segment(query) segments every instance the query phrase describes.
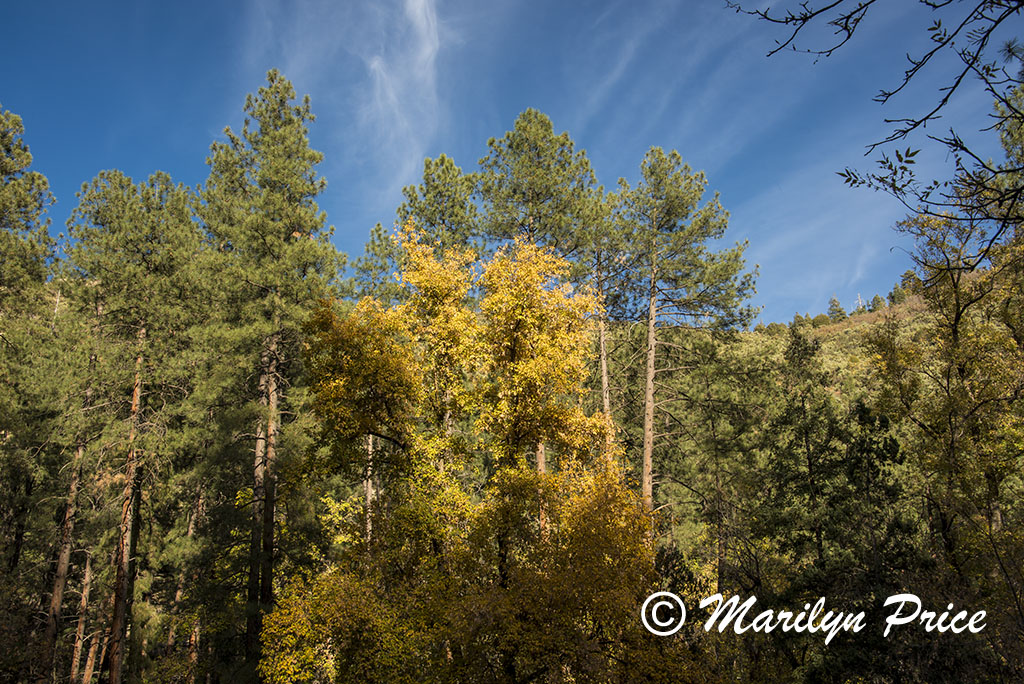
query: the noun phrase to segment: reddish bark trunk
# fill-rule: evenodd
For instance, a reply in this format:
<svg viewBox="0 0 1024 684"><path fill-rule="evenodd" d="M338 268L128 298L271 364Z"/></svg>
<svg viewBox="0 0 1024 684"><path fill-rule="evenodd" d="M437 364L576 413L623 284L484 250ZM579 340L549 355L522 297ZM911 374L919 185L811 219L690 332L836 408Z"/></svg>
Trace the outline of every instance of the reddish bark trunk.
<svg viewBox="0 0 1024 684"><path fill-rule="evenodd" d="M79 611L71 667L70 680L73 684L77 681L82 652L84 646L89 594L91 586L91 555L87 553Z"/></svg>
<svg viewBox="0 0 1024 684"><path fill-rule="evenodd" d="M657 312L656 271L652 268L650 283L647 340L647 350L645 386L643 447L642 482L642 497L644 505L648 511L653 511L653 455L654 389L656 350L656 320Z"/></svg>
<svg viewBox="0 0 1024 684"><path fill-rule="evenodd" d="M135 445L138 417L141 405L143 356L141 350L136 359L135 375L132 395L129 427L128 452L126 459L126 481L123 494L119 536L115 562L114 603L107 651L102 670L109 673L109 684L121 684L128 650L127 637L131 614L135 574L135 554L139 530L142 472L139 453ZM144 328L139 333L140 348L145 338L146 332Z"/></svg>
<svg viewBox="0 0 1024 684"><path fill-rule="evenodd" d="M51 680L52 674L57 632L62 613L63 597L67 582L73 539L73 534L77 505L77 498L81 475L81 463L85 444L78 443L72 465L72 472L61 531L61 538L54 580L43 643L43 656L38 683L43 684Z"/></svg>

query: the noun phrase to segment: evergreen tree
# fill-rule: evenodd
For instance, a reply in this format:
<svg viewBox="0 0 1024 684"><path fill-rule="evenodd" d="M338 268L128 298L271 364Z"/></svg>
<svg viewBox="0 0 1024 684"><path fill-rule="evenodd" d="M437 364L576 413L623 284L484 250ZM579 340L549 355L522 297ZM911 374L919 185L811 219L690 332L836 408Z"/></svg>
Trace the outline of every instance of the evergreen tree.
<svg viewBox="0 0 1024 684"><path fill-rule="evenodd" d="M846 319L847 315L845 310L840 303L837 297L833 295L830 299L827 313L832 322L839 322Z"/></svg>
<svg viewBox="0 0 1024 684"><path fill-rule="evenodd" d="M0 546L0 611L9 617L0 628L0 677L27 678L26 670L35 655L47 658L48 647L38 654L24 647L35 630L40 584L39 570L46 566L47 545L54 527L37 513L41 504L61 490L52 487L61 462L48 462L59 406L52 364L57 355L52 340L52 328L58 299L47 283L54 242L49 238L46 211L53 201L46 177L30 168L33 158L23 138L24 128L20 117L0 107L0 500Z"/></svg>
<svg viewBox="0 0 1024 684"><path fill-rule="evenodd" d="M118 171L107 171L83 187L69 223L68 279L74 286L73 298L83 316L96 316L103 368L109 373L102 391L112 421L104 438L108 447L123 449L123 479L114 566L108 646L101 668L112 684L121 683L129 657L128 635L138 567L138 544L142 525L141 506L145 477L173 441L166 435L174 416L170 407L184 398L188 383L182 380L183 369L175 362L187 341L189 278L186 274L198 255L199 231L192 219L191 193L160 172L138 186ZM62 553L58 576L66 575L66 554Z"/></svg>
<svg viewBox="0 0 1024 684"><path fill-rule="evenodd" d="M887 297L887 302L891 305L895 305L902 304L906 299L906 292L900 284L895 284Z"/></svg>
<svg viewBox="0 0 1024 684"><path fill-rule="evenodd" d="M418 186L408 186L403 189L404 201L397 210L398 223L403 226L412 220L424 241L432 245L440 252L453 248L473 247L480 237L480 231L478 211L473 199L477 183L477 174L463 172L450 157L442 154L436 159L424 159L423 182Z"/></svg>
<svg viewBox="0 0 1024 684"><path fill-rule="evenodd" d="M580 268L587 272L586 282L591 286L601 307L596 314L597 321L598 373L602 412L609 424L613 423L611 397L611 374L608 331L610 321L628 319L628 298L624 293L629 290L622 285L628 280L627 251L630 234L626 227L613 218L617 199L614 194L605 195L603 188L597 188L594 199L586 205L588 213L581 234L584 243L579 255Z"/></svg>
<svg viewBox="0 0 1024 684"><path fill-rule="evenodd" d="M644 504L653 510L653 465L656 374L665 370L658 367L660 329L666 324L725 329L745 325L754 312L741 303L753 292L753 274L743 272L743 244L717 252L710 251L707 243L724 236L728 219L716 196L700 206L706 183L703 173L693 173L676 151L666 154L661 148L652 148L641 163L641 180L634 189L623 178L620 182L618 217L633 232L628 258L633 286L630 290L647 323L642 466L642 488Z"/></svg>
<svg viewBox="0 0 1024 684"><path fill-rule="evenodd" d="M317 300L332 296L332 282L343 262L329 241L332 233L314 200L327 185L315 170L323 155L309 148L307 126L314 119L307 96L297 105L292 84L274 69L256 95L248 96L245 105L246 118L240 134L226 129L227 142L214 142L209 159L210 175L203 190L201 214L214 250L213 259L223 281L223 322L229 331L222 340L244 374L254 373L236 383L243 397L254 403L251 520L246 598L246 659L253 671L259 658L259 636L262 616L273 604L277 527L276 489L282 425L300 410L300 331Z"/></svg>
<svg viewBox="0 0 1024 684"><path fill-rule="evenodd" d="M31 293L40 291L47 274L47 261L52 255L53 243L47 232L49 221L44 214L53 201L46 178L40 172L28 170L33 160L29 148L22 138L24 128L21 117L0 108L0 205L0 316L0 325L8 325L19 315L16 307L32 301ZM8 339L6 344L11 345L13 341Z"/></svg>
<svg viewBox="0 0 1024 684"><path fill-rule="evenodd" d="M484 204L483 227L488 238L501 243L520 237L530 243L552 248L559 257L572 259L584 247L587 223L593 216L592 204L600 199L592 169L584 150L577 151L568 133L555 134L551 120L537 110L528 109L518 116L512 129L499 139L493 138L488 141L489 154L480 160L479 190Z"/></svg>
<svg viewBox="0 0 1024 684"><path fill-rule="evenodd" d="M396 277L399 269L398 261L401 253L395 242L394 236L383 228L382 224L378 223L371 229L370 236L364 247L364 254L356 259L355 264L354 290L357 297L371 297L381 302L390 304L399 301L403 294L403 290Z"/></svg>
<svg viewBox="0 0 1024 684"><path fill-rule="evenodd" d="M462 172L450 157L443 154L436 159L424 159L423 182L417 186L406 186L403 190L405 201L397 208L397 225L406 226L412 221L418 234L440 254L452 248L478 247L481 237L478 210L474 202L477 182L476 174ZM388 304L396 302L404 293L395 276L403 269L399 262L403 253L396 236L390 235L379 222L373 228L363 256L355 260L356 284L359 296L369 296Z"/></svg>

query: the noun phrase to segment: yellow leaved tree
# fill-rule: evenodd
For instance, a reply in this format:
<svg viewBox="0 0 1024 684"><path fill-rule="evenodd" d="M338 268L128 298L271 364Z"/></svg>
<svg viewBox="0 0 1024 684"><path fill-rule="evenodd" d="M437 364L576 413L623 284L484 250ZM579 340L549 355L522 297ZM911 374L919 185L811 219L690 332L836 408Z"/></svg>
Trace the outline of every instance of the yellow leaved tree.
<svg viewBox="0 0 1024 684"><path fill-rule="evenodd" d="M352 525L355 535L317 575L296 581L264 624L262 672L268 682L430 682L566 682L671 681L698 671L681 641L663 642L645 632L638 618L640 604L656 582L649 516L627 482L603 415L589 416L581 407L593 332L590 322L601 305L591 293L575 291L563 281L568 265L549 251L516 239L482 264L470 252L450 250L439 255L409 225L396 238L402 249L404 303L389 309L367 300L345 315L325 306L314 319L309 354L325 444L357 464L369 462L351 456L368 434L382 438L372 458L389 464L372 510L373 526Z"/></svg>

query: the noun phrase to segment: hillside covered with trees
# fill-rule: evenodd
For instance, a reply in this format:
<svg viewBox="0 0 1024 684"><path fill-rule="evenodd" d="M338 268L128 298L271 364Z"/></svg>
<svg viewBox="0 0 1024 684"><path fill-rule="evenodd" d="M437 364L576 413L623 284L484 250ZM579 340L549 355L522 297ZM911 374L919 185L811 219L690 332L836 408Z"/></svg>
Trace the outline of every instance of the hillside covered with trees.
<svg viewBox="0 0 1024 684"><path fill-rule="evenodd" d="M600 186L585 153L537 110L525 110L472 168L443 155L425 160L422 183L406 188L391 231L378 224L362 254L348 265L316 200L326 185L307 137L314 113L282 74L274 70L244 105L245 125L211 144L206 183L189 188L160 172L139 180L110 169L84 184L64 233L51 237L47 178L32 170L31 123L0 109L0 680L16 682L859 682L1014 682L1024 677L1024 254L1020 215L1024 90L1015 84L997 104L1004 158L952 182L944 206L923 205L896 227L914 237L916 269L848 315L836 299L828 312L754 327L756 268L746 263L711 181L673 152L651 147L633 180ZM762 607L797 607L824 597L837 610L866 613L869 628L825 642L817 633L706 633L695 604L714 593L756 597ZM883 599L906 591L939 612L948 605L988 612L984 631L956 633L907 628L882 637ZM651 635L639 620L643 599L658 589L681 595L694 615L672 638Z"/></svg>

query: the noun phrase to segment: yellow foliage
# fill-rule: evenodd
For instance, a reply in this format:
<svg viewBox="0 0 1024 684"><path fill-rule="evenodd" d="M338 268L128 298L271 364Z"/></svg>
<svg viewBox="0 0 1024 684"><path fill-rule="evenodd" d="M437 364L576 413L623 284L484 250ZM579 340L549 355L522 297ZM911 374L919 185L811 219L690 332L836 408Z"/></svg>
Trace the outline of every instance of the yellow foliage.
<svg viewBox="0 0 1024 684"><path fill-rule="evenodd" d="M306 355L314 398L314 408L328 442L345 465L361 465L362 441L368 433L401 443L408 438L414 409L422 392L422 371L411 351L411 334L400 311L384 308L373 299L363 298L350 313L340 313L331 304L324 302L315 310L307 327L309 334Z"/></svg>
<svg viewBox="0 0 1024 684"><path fill-rule="evenodd" d="M523 453L544 441L555 441L571 453L594 444L600 444L606 427L600 418L588 418L579 405L587 372L593 321L601 305L590 290L574 292L569 284L561 282L569 264L546 250L518 239L513 244L498 253L485 268L481 280L484 295L481 306L483 337L488 359L485 371L484 399L479 421L480 429L491 436L498 461L507 465L516 463Z"/></svg>
<svg viewBox="0 0 1024 684"><path fill-rule="evenodd" d="M349 561L311 581L294 584L265 623L263 672L268 681L495 681L513 678L543 681L621 681L639 673L660 682L658 672L681 675L695 670L682 652L651 640L637 618L639 607L655 581L651 521L625 480L606 416L587 416L582 407L595 316L601 305L590 290L575 291L564 280L569 265L549 251L517 239L480 267L471 251L450 250L441 254L422 242L411 223L396 237L403 249L404 303L389 310L365 299L348 315L322 305L310 325L309 368L326 437L356 454L366 433L388 434L391 451L406 454L403 466L382 485L387 514L373 521L373 542L361 546L343 535L346 506L332 501L322 522L335 540L356 550ZM480 444L489 449L493 468L481 489L468 488L461 467ZM544 442L559 465L551 474L527 468L525 455Z"/></svg>

